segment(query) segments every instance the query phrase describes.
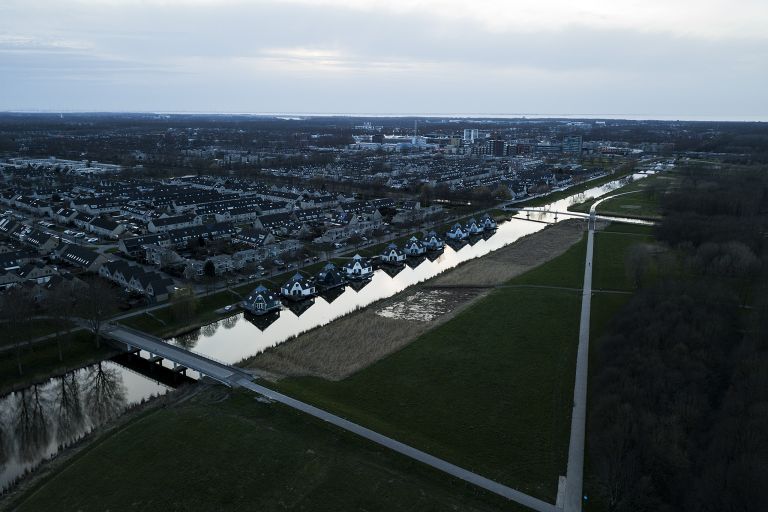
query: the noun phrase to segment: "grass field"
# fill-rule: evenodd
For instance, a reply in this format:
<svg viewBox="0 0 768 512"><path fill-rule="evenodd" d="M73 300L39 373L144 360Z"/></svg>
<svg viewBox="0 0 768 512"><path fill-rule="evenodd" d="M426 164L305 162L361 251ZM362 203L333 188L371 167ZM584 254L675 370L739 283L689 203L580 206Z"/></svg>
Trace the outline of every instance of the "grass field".
<svg viewBox="0 0 768 512"><path fill-rule="evenodd" d="M419 464L277 404L260 403L250 394L217 388L206 391L180 404L152 411L102 441L89 447L61 471L20 497L18 511L61 510L98 511L174 510L179 511L245 510L272 511L432 511L455 510L478 512L522 510L505 500L478 490Z"/></svg>
<svg viewBox="0 0 768 512"><path fill-rule="evenodd" d="M470 511L519 510L513 505L279 405L258 403L253 395L214 388L178 405L151 412L91 447L26 495L17 510L218 510L466 510ZM344 380L332 382L316 378L290 378L274 385L283 391L547 501L554 502L558 475L565 474L581 295L579 291L541 288L503 287L401 350ZM595 275L611 289L625 289L624 254L632 244L648 238L648 228L613 225L596 236ZM507 283L574 288L582 286L585 244L582 240L561 256ZM595 338L631 295L597 293L593 300L592 334Z"/></svg>
<svg viewBox="0 0 768 512"><path fill-rule="evenodd" d="M510 287L499 289L458 316L421 337L407 347L368 368L336 383L317 378L290 378L276 384L284 392L333 411L543 499L554 500L557 476L565 472L572 388L581 293L567 290ZM600 233L597 237L595 259L596 281L604 289L630 290L624 267L624 254L631 245L648 239L649 228L630 227L628 231ZM585 243L584 239L561 256L513 280L507 284L582 288ZM598 293L593 310L593 330L597 334L631 295Z"/></svg>
<svg viewBox="0 0 768 512"><path fill-rule="evenodd" d="M593 288L597 290L603 289L631 291L635 289L625 266L625 255L632 246L638 244L649 244L653 240L651 226L638 226L618 225L614 224L611 231L598 232L595 237L594 251L595 264L593 274ZM619 233L618 229L626 230Z"/></svg>
<svg viewBox="0 0 768 512"><path fill-rule="evenodd" d="M284 392L331 410L460 465L544 499L554 501L558 475L565 473L570 412L580 305L580 292L568 290L527 288L501 288L443 325L422 336L402 350L342 381L332 382L316 378L283 379L276 385ZM578 276L583 276L585 244L581 241L556 259L508 283L581 287Z"/></svg>

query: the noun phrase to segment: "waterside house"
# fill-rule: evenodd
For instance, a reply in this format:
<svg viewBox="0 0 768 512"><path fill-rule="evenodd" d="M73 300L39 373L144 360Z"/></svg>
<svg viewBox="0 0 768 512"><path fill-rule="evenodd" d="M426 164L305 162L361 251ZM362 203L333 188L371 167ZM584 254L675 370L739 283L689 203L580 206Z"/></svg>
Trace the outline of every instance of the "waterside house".
<svg viewBox="0 0 768 512"><path fill-rule="evenodd" d="M265 315L271 312L280 310L282 306L280 299L277 295L270 291L262 285L258 285L240 304L245 311L258 316Z"/></svg>
<svg viewBox="0 0 768 512"><path fill-rule="evenodd" d="M380 255L380 259L383 263L394 264L396 265L404 263L406 259L406 254L393 243L390 243L386 248Z"/></svg>
<svg viewBox="0 0 768 512"><path fill-rule="evenodd" d="M283 296L292 300L299 300L311 297L317 294L314 282L310 279L305 277L297 272L289 281L282 286L281 293Z"/></svg>
<svg viewBox="0 0 768 512"><path fill-rule="evenodd" d="M347 278L353 280L362 280L371 277L373 273L373 267L371 261L362 257L358 254L356 254L350 263L345 264L343 268Z"/></svg>

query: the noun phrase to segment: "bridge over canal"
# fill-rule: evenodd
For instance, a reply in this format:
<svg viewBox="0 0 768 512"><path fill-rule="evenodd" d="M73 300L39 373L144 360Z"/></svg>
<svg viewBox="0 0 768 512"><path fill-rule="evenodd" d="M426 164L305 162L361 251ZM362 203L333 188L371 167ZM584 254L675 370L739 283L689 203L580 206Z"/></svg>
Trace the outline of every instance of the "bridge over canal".
<svg viewBox="0 0 768 512"><path fill-rule="evenodd" d="M151 356L169 360L176 364L195 371L230 387L237 387L242 379L251 380L252 376L248 373L240 369L214 360L202 355L168 343L159 338L123 325L111 323L102 330L102 336L125 346L128 351L139 349L143 350L151 354Z"/></svg>

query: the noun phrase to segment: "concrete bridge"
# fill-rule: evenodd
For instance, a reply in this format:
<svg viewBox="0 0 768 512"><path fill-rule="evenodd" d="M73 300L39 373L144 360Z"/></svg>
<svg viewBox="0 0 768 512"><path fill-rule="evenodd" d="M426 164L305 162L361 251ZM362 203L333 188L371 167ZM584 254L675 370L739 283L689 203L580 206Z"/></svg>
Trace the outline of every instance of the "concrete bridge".
<svg viewBox="0 0 768 512"><path fill-rule="evenodd" d="M125 346L128 352L140 349L150 353L150 361L155 360L167 359L177 365L200 372L201 376L206 376L230 387L238 387L241 380L251 380L252 376L248 373L237 368L165 342L161 339L123 325L111 323L102 330L102 336Z"/></svg>

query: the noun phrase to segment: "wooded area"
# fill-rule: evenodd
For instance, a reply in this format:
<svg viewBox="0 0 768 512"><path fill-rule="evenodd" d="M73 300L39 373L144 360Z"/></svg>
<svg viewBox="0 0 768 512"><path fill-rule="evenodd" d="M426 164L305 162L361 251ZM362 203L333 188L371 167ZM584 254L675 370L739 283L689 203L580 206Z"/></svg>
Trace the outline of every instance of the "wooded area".
<svg viewBox="0 0 768 512"><path fill-rule="evenodd" d="M676 191L661 198L665 218L655 231L659 241L666 243L676 257L652 278L639 281L642 287L612 323L607 334L595 344L597 351L590 384L589 449L591 471L606 509L613 511L742 511L763 510L768 496L768 363L768 176L763 168L750 171L697 169L684 178Z"/></svg>

